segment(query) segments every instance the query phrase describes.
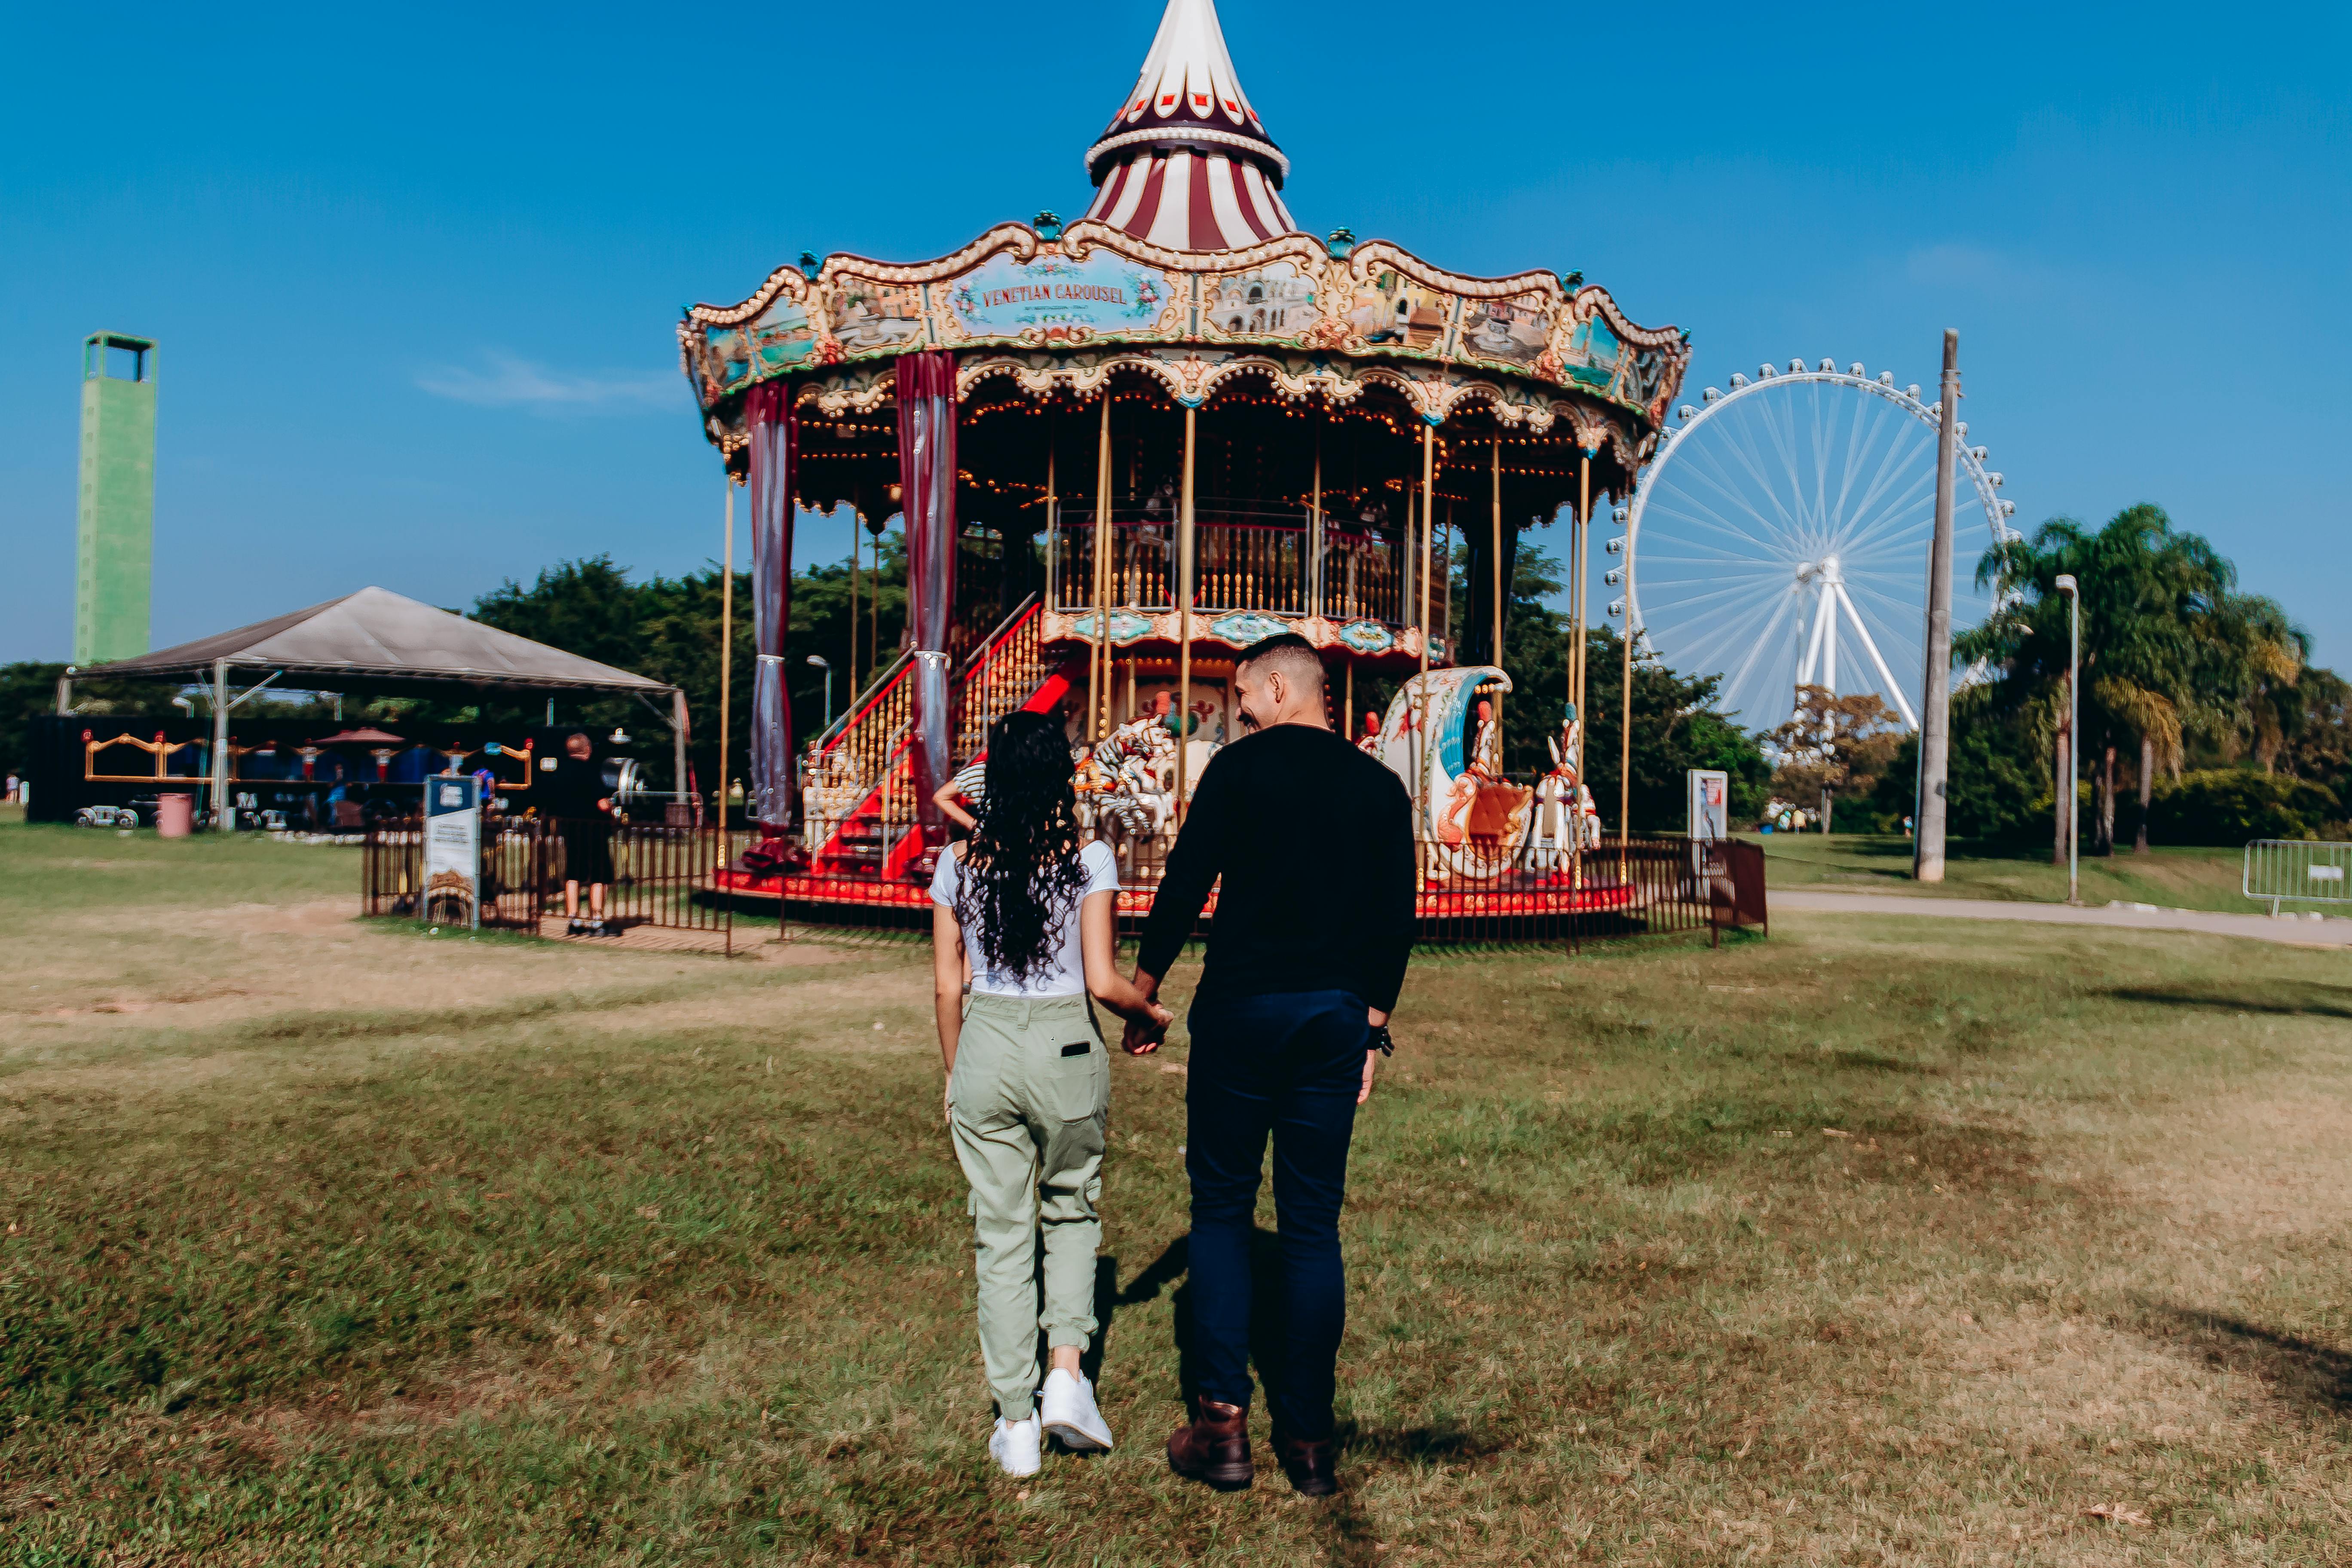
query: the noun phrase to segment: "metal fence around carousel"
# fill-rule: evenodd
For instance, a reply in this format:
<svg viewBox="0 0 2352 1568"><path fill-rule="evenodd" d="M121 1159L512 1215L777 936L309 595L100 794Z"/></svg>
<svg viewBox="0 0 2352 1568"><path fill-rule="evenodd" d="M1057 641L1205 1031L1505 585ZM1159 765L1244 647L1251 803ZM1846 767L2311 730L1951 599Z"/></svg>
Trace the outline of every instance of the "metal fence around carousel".
<svg viewBox="0 0 2352 1568"><path fill-rule="evenodd" d="M1575 855L1482 873L1446 847L1426 841L1417 846L1417 942L1421 944L1568 945L1627 937L1706 931L1717 944L1724 930L1768 929L1762 848L1750 843L1660 837L1604 839ZM1168 840L1154 838L1124 845L1112 839L1120 868L1122 927L1139 929L1164 873ZM1214 893L1194 932L1204 937L1213 926Z"/></svg>
<svg viewBox="0 0 2352 1568"><path fill-rule="evenodd" d="M1706 931L1718 943L1723 931L1768 928L1762 851L1756 844L1660 837L1603 839L1578 854L1482 874L1439 844L1420 845L1417 939L1422 944L1565 945L1638 936ZM731 952L736 897L713 894L715 872L737 862L757 837L751 829L625 823L609 826L614 869L605 905L608 929L695 933L703 944ZM534 818L494 825L485 836L481 921L483 928L546 935L562 916L565 871L564 824ZM874 875L798 873L779 902L785 925L843 930L919 930L930 921L924 875L887 882ZM417 917L423 841L414 820L380 824L367 833L362 863L363 913ZM1140 930L1164 873L1168 839L1124 841L1112 837L1120 868L1119 925L1128 935ZM1193 932L1204 937L1214 928L1214 894Z"/></svg>
<svg viewBox="0 0 2352 1568"><path fill-rule="evenodd" d="M624 936L634 930L694 934L698 944L732 952L734 901L710 896L715 872L746 848L750 836L740 829L635 822L577 824L536 817L494 822L484 829L479 921L482 928L544 935L550 921L562 921L567 865L566 829L607 833L614 876L606 888L604 916L608 931ZM366 833L362 854L362 913L373 916L422 917L416 896L422 885L422 835L414 818L374 824ZM579 896L582 915L590 911L589 889L583 886Z"/></svg>

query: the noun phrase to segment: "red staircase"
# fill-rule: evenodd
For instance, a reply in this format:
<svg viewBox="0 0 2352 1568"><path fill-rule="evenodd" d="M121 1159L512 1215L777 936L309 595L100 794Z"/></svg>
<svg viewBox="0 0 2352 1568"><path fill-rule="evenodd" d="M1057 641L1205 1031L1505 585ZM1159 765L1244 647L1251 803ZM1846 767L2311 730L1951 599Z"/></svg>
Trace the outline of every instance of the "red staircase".
<svg viewBox="0 0 2352 1568"><path fill-rule="evenodd" d="M804 778L804 813L808 840L817 845L812 856L811 874L890 882L928 876L933 863L920 835L913 744L913 659L904 654L813 750ZM952 692L954 757L960 766L980 753L990 722L1014 710L1051 711L1070 690L1070 677L1045 656L1041 638L1043 608L1033 595L968 656Z"/></svg>

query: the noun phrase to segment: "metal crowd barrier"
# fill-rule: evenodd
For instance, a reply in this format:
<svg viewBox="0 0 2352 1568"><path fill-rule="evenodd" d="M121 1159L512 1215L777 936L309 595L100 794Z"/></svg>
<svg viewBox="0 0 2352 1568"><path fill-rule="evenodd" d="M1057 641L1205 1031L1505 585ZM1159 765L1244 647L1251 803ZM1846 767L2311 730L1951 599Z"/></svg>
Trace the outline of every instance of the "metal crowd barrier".
<svg viewBox="0 0 2352 1568"><path fill-rule="evenodd" d="M734 900L711 896L713 875L744 848L747 836L741 829L630 822L568 823L536 817L493 823L485 828L480 884L481 927L540 935L546 921L562 917L567 870L566 829L606 833L614 868L604 905L607 931L621 934L635 929L698 933L725 952L732 952ZM415 916L422 877L422 837L414 818L371 826L362 847L362 912L368 915ZM583 917L592 905L584 885L579 898Z"/></svg>
<svg viewBox="0 0 2352 1568"><path fill-rule="evenodd" d="M2274 918L2281 903L2352 904L2352 843L2262 839L2246 844L2241 889L2248 899L2269 901Z"/></svg>

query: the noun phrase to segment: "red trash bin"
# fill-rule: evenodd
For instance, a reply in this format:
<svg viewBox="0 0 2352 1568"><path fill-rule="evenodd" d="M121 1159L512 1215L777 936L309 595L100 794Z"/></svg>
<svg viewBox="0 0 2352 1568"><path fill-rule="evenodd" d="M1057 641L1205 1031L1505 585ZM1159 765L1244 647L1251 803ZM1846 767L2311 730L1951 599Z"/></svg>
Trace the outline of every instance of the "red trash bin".
<svg viewBox="0 0 2352 1568"><path fill-rule="evenodd" d="M188 794L163 794L158 799L157 825L160 837L166 838L184 837L190 835L193 827L194 796Z"/></svg>

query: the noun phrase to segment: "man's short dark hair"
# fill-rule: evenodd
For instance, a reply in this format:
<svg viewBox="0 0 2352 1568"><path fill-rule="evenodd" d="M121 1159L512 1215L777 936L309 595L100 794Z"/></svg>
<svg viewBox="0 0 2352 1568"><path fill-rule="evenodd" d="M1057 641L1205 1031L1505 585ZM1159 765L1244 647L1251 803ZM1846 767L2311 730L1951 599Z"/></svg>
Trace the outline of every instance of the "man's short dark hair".
<svg viewBox="0 0 2352 1568"><path fill-rule="evenodd" d="M1288 679L1320 689L1326 684L1327 675L1319 654L1307 638L1296 633L1284 633L1256 642L1244 652L1235 671L1254 668L1280 672Z"/></svg>

